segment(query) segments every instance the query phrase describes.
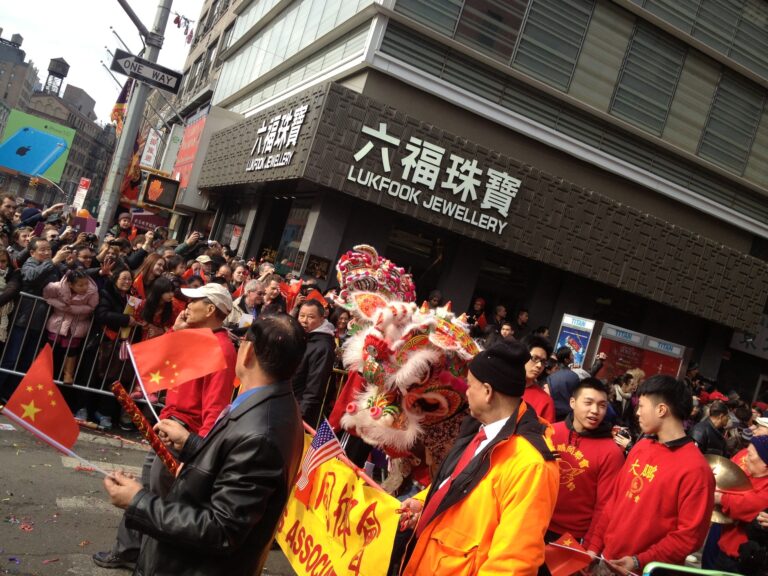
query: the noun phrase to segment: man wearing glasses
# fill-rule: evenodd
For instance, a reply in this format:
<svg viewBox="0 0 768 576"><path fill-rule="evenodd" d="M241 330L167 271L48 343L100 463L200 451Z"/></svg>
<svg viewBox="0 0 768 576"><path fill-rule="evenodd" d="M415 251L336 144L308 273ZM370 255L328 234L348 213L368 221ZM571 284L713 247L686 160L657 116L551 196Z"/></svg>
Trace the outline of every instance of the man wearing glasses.
<svg viewBox="0 0 768 576"><path fill-rule="evenodd" d="M550 423L555 423L555 408L553 400L548 393L543 390L539 383L539 379L545 368L548 359L552 351L549 341L539 336L531 336L526 342L530 355L530 360L525 364L526 378L526 386L523 396L523 400L536 411L537 415Z"/></svg>
<svg viewBox="0 0 768 576"><path fill-rule="evenodd" d="M260 316L264 300L265 290L264 284L258 280L254 279L247 282L242 295L233 302L233 307L232 311L226 319L225 324L235 335L242 336L250 325Z"/></svg>

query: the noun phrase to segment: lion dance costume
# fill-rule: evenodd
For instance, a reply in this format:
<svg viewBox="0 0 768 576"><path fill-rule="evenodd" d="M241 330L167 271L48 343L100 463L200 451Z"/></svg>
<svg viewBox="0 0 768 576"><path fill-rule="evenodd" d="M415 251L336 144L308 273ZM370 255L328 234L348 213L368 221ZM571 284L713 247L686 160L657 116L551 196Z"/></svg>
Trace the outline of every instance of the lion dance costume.
<svg viewBox="0 0 768 576"><path fill-rule="evenodd" d="M334 410L334 424L393 457L387 489L394 491L414 459L412 449L423 447L423 459L430 468L437 466L453 443L466 410L466 378L468 362L479 350L462 320L452 314L450 304L433 311L415 304L415 289L409 274L378 254L374 248L360 244L341 257L337 265L338 278L341 290L335 304L349 310L352 318L350 325L351 336L344 346L343 361L350 375Z"/></svg>

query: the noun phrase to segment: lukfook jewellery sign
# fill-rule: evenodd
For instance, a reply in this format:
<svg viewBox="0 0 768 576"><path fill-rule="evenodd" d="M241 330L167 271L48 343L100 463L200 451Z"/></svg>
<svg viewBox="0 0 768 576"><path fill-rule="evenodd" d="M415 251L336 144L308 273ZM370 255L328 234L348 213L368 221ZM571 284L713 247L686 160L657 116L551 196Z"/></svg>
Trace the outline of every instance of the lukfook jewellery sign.
<svg viewBox="0 0 768 576"><path fill-rule="evenodd" d="M294 151L308 108L308 104L303 104L292 109L288 112L273 116L269 120L265 119L257 130L256 138L251 150L250 158L246 161L245 172L251 172L260 171L289 165L294 155Z"/></svg>
<svg viewBox="0 0 768 576"><path fill-rule="evenodd" d="M400 154L401 139L390 133L386 122L382 122L377 126L362 125L361 132L365 137L359 140L364 143L353 156L354 162L349 165L347 179L360 185L385 192L391 196L479 228L501 235L508 224L509 209L521 186L521 181L505 172L479 166L477 159L464 157L453 153L446 154L446 149L436 144L414 136L405 142L405 153ZM381 170L375 172L356 165L370 154L379 154L381 159Z"/></svg>

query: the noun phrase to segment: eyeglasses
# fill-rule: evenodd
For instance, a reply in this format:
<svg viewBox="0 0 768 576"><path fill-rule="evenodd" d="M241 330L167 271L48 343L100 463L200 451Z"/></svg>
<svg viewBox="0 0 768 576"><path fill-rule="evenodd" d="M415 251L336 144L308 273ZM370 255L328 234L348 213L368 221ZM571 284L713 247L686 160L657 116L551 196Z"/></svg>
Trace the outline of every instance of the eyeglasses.
<svg viewBox="0 0 768 576"><path fill-rule="evenodd" d="M547 360L546 356L544 358L531 355L530 357L530 361L534 364L536 365L541 364L546 364Z"/></svg>

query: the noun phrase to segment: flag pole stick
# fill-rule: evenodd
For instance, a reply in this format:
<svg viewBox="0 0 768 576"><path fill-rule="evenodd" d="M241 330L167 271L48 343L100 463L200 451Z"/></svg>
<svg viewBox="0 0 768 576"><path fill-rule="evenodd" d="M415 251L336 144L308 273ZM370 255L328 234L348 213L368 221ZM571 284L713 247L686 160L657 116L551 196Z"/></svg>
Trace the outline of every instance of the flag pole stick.
<svg viewBox="0 0 768 576"><path fill-rule="evenodd" d="M128 354L135 372L135 375L138 382L141 390L152 414L157 422L161 421L160 420L150 400L147 392L145 388L138 369L136 365L134 357L130 343L127 343Z"/></svg>
<svg viewBox="0 0 768 576"><path fill-rule="evenodd" d="M359 477L372 487L386 493L386 491L360 468L356 465L344 454L335 456L340 460L350 467L356 474ZM302 420L305 431L314 437L316 432L311 426Z"/></svg>
<svg viewBox="0 0 768 576"><path fill-rule="evenodd" d="M86 466L106 476L110 476L110 473L96 465L83 458L70 449L60 443L21 418L5 407L0 407L0 414L4 415L28 431L63 453L76 459Z"/></svg>

